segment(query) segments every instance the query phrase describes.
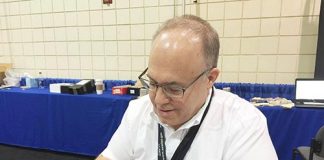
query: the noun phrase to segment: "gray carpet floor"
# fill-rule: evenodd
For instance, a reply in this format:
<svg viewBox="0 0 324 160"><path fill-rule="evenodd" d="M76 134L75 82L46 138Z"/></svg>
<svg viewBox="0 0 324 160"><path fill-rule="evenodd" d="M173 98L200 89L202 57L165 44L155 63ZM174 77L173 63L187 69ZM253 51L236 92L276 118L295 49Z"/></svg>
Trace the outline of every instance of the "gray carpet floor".
<svg viewBox="0 0 324 160"><path fill-rule="evenodd" d="M66 153L56 152L46 150L42 150L27 148L4 145L0 144L0 160L93 160L96 158L95 157L79 155Z"/></svg>

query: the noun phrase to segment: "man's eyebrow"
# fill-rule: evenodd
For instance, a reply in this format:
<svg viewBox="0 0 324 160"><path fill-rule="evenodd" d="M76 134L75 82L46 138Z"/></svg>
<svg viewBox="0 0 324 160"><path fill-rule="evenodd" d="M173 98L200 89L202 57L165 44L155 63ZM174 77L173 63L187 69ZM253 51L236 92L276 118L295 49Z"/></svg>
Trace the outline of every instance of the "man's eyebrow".
<svg viewBox="0 0 324 160"><path fill-rule="evenodd" d="M155 81L153 82L156 82L156 80L155 80L148 74L145 75L149 78L149 80Z"/></svg>
<svg viewBox="0 0 324 160"><path fill-rule="evenodd" d="M161 85L178 85L182 87L182 85L175 81L168 82L160 84L148 74L147 73L147 77L155 83Z"/></svg>

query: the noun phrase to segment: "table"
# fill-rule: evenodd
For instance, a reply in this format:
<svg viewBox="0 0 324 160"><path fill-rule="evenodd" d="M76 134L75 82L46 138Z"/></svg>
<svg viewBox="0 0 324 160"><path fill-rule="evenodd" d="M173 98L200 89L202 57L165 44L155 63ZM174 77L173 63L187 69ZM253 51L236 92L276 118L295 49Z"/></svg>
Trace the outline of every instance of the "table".
<svg viewBox="0 0 324 160"><path fill-rule="evenodd" d="M81 95L76 95L49 93L49 89L29 89L23 90L19 88L13 88L8 90L0 90L0 143L28 147L53 150L92 156L97 156L106 146L111 137L117 128L127 107L130 100L134 98L133 96L124 96L110 95L111 91L106 92L102 95L91 94Z"/></svg>
<svg viewBox="0 0 324 160"><path fill-rule="evenodd" d="M130 100L135 97L130 96L118 96L109 94L110 90L102 95L91 94L83 95L74 95L49 93L48 89L33 89L23 90L19 88L13 88L9 90L0 90L0 143L21 146L67 152L93 156L97 156L106 146L114 132L117 128L127 107ZM302 108L284 109L280 107L260 107L261 112L267 117L269 132L280 160L291 160L292 149L301 145L309 145L311 139L316 133L320 126L324 125L324 109Z"/></svg>
<svg viewBox="0 0 324 160"><path fill-rule="evenodd" d="M229 88L231 92L236 94L245 99L249 101L251 98L256 97L268 98L272 97L273 98L277 97L286 98L290 100L295 99L295 85L287 84L262 84L254 83L256 84L246 83L215 83L215 87L219 89L228 88Z"/></svg>
<svg viewBox="0 0 324 160"><path fill-rule="evenodd" d="M279 158L279 160L292 160L292 149L298 146L309 146L311 140L316 134L319 128L324 125L324 108L321 109L317 108L298 108L286 109L279 107L260 107L261 112L267 117L268 129L275 148Z"/></svg>

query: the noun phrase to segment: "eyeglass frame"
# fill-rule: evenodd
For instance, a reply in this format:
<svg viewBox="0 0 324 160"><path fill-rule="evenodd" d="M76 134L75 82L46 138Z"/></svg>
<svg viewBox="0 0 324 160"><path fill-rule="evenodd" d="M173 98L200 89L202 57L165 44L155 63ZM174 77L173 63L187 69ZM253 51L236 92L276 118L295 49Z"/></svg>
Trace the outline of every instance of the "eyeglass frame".
<svg viewBox="0 0 324 160"><path fill-rule="evenodd" d="M170 93L167 93L164 88L164 86L170 85L168 84L151 84L146 82L148 82L152 81L144 78L141 78L144 76L148 69L148 66L138 77L138 78L143 86L151 91L156 92L159 87L162 88L163 93L169 97L172 98L182 98L186 90L190 87L199 79L205 74L209 71L215 67L209 68L205 70L195 78L192 82L187 85L187 87L183 87L179 86L179 90L180 89L182 90L182 94L178 94L182 96L179 96L179 97L175 95L171 96L173 95L170 96ZM156 88L154 90L150 90L153 89L149 86L152 85Z"/></svg>

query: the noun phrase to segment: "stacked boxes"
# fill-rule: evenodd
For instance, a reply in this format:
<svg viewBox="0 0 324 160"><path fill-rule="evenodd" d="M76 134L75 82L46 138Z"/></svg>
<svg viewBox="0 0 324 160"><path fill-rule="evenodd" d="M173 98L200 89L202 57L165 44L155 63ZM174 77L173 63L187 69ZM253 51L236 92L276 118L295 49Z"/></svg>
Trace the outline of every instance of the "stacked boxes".
<svg viewBox="0 0 324 160"><path fill-rule="evenodd" d="M116 86L112 88L112 94L119 95L125 95L125 94L137 96L143 96L147 94L148 93L147 89L141 87L126 85L122 85L124 86Z"/></svg>
<svg viewBox="0 0 324 160"><path fill-rule="evenodd" d="M82 80L79 82L75 84L57 83L59 84L50 84L50 92L59 93L64 93L78 95L84 94L91 93L95 92L96 88L95 87L95 81L92 79L88 80Z"/></svg>

